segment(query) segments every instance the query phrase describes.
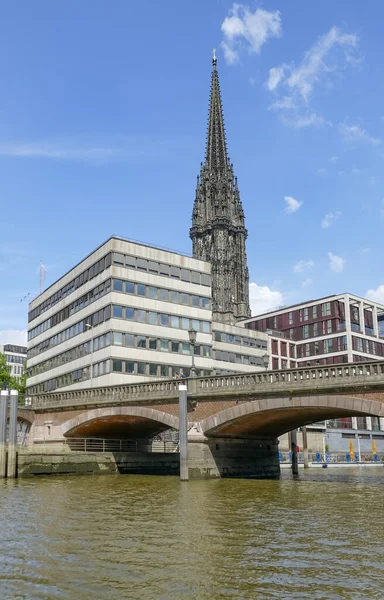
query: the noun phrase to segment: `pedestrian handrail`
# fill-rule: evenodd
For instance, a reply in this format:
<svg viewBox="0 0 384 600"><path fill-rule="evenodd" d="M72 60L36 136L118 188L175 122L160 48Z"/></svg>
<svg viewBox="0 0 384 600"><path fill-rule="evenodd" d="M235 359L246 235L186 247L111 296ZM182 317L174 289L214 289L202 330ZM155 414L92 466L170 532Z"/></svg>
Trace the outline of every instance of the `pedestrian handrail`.
<svg viewBox="0 0 384 600"><path fill-rule="evenodd" d="M36 439L32 445L23 445L18 447L18 451L22 453L35 453L76 452L167 452L179 452L178 441L161 440L135 440L102 438L73 438L62 439L55 441L45 439L40 441Z"/></svg>

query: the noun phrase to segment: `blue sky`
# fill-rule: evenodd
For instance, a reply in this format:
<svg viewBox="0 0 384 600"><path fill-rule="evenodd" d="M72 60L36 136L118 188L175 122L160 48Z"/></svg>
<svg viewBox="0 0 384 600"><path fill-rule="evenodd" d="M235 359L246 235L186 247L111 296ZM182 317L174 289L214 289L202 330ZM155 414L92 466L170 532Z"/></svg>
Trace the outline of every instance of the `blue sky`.
<svg viewBox="0 0 384 600"><path fill-rule="evenodd" d="M253 312L348 290L384 302L384 278L382 272L384 210L383 170L384 158L384 81L382 69L384 4L376 0L364 11L360 0L310 2L278 0L236 5L226 0L150 0L142 2L88 0L59 2L22 0L3 4L0 25L0 181L1 212L0 265L1 280L0 343L23 341L29 299L38 293L40 260L46 265L47 286L113 233L182 251L190 251L189 229L197 173L204 154L212 49L216 46L229 151L239 182L249 236L247 245Z"/></svg>

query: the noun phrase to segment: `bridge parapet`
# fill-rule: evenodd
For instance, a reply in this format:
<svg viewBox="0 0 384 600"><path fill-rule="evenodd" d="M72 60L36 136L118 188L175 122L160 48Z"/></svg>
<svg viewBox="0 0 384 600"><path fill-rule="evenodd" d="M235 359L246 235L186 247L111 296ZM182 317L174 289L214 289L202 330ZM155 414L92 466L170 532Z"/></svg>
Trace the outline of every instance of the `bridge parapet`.
<svg viewBox="0 0 384 600"><path fill-rule="evenodd" d="M308 395L349 389L366 390L384 386L384 362L374 361L361 363L300 368L275 371L267 371L242 374L187 379L189 396L196 399L243 396L266 397L277 395L292 395L304 392ZM96 406L138 403L149 404L164 401L177 401L179 380L162 380L107 387L49 393L31 397L30 409L37 411L44 411L48 409L63 409Z"/></svg>

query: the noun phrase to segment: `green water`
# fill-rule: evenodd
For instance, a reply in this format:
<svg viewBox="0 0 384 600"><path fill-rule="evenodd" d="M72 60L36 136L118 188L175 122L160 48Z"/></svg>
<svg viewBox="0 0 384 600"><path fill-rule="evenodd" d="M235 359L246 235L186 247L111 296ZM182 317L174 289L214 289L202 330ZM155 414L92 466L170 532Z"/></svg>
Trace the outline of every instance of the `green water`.
<svg viewBox="0 0 384 600"><path fill-rule="evenodd" d="M289 472L284 472L281 481L227 480L199 481L180 484L177 478L132 476L49 477L0 483L0 599L46 600L125 599L139 600L294 599L384 599L384 468L378 468L311 470L294 482Z"/></svg>

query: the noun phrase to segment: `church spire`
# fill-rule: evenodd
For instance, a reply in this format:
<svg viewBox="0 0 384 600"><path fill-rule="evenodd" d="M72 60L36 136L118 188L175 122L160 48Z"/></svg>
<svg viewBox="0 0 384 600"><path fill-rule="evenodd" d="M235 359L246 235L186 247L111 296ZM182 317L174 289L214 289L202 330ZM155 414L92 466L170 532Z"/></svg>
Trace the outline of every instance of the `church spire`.
<svg viewBox="0 0 384 600"><path fill-rule="evenodd" d="M193 254L195 258L211 262L212 286L212 307L214 320L230 324L250 316L249 299L249 280L245 244L247 233L244 223L244 215L237 183L228 155L218 74L216 52L213 55L208 126L205 161L201 166L197 182L190 234L193 244Z"/></svg>
<svg viewBox="0 0 384 600"><path fill-rule="evenodd" d="M213 168L225 168L228 162L228 158L225 131L223 116L221 97L217 65L216 52L214 48L213 54L210 99L209 116L208 125L206 147L206 164Z"/></svg>

